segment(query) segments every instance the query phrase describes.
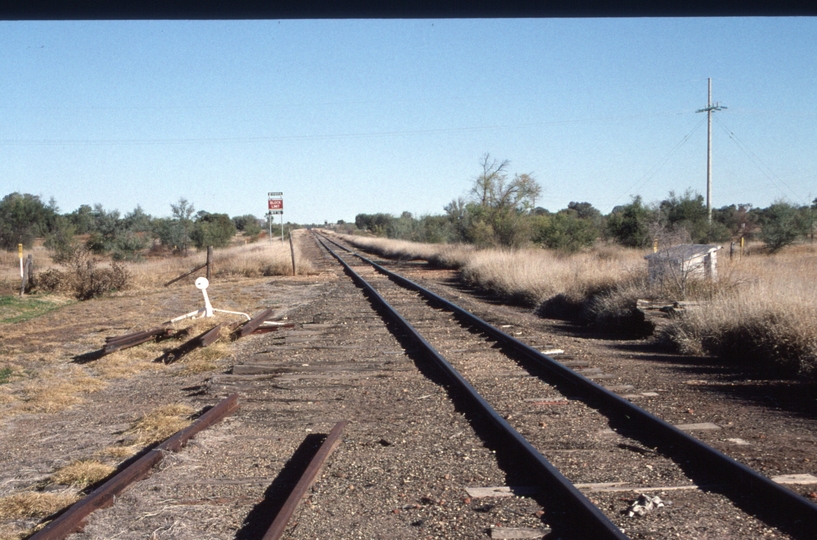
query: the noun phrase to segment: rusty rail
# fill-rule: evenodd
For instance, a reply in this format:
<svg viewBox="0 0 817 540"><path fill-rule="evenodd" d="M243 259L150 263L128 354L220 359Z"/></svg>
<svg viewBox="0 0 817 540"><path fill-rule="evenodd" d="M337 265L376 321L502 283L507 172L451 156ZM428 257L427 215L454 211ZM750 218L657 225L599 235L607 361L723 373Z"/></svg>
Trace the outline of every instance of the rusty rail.
<svg viewBox="0 0 817 540"><path fill-rule="evenodd" d="M114 498L131 484L147 476L152 468L162 460L168 451L177 452L194 435L218 422L239 408L238 395L234 394L223 400L205 413L189 426L181 430L150 451L83 499L75 504L44 528L31 537L30 540L61 540L79 528L86 517L96 510L113 504Z"/></svg>
<svg viewBox="0 0 817 540"><path fill-rule="evenodd" d="M177 347L161 355L161 356L154 361L168 364L172 363L196 349L202 347L206 347L217 341L221 336L222 328L227 328L230 333L236 328L238 323L220 323Z"/></svg>
<svg viewBox="0 0 817 540"><path fill-rule="evenodd" d="M119 350L128 348L153 340L167 338L172 334L172 329L168 327L158 327L149 330L127 334L120 336L110 337L106 338L106 343L101 352L106 355L115 352Z"/></svg>
<svg viewBox="0 0 817 540"><path fill-rule="evenodd" d="M339 444L342 432L349 421L340 421L335 425L318 451L311 461L301 478L282 507L262 540L277 540L281 538L298 504L304 497L310 487L314 482L327 459Z"/></svg>
<svg viewBox="0 0 817 540"><path fill-rule="evenodd" d="M272 314L273 310L272 308L267 308L248 321L239 329L233 334L237 338L245 337L255 331L259 326L265 322L266 318Z"/></svg>

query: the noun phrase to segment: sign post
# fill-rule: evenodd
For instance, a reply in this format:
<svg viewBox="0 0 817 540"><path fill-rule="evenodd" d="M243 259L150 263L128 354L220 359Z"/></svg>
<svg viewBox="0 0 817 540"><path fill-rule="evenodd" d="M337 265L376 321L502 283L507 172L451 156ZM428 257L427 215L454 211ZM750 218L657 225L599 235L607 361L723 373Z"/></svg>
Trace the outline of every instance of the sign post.
<svg viewBox="0 0 817 540"><path fill-rule="evenodd" d="M282 192L268 192L268 207L270 219L270 239L271 237L271 232L272 216L276 214L281 215L281 240L283 244L284 238L283 215L283 201Z"/></svg>
<svg viewBox="0 0 817 540"><path fill-rule="evenodd" d="M23 244L19 242L18 247L18 254L20 262L20 267L21 285L20 294L21 296L25 293L26 282L23 261Z"/></svg>

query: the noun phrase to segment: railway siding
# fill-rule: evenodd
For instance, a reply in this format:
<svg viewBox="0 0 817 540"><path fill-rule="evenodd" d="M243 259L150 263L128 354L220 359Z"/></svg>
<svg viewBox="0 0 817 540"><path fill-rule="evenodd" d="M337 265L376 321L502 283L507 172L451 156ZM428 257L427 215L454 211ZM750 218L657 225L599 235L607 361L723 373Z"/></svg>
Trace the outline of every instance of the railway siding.
<svg viewBox="0 0 817 540"><path fill-rule="evenodd" d="M49 448L69 451L60 460L82 458L111 443L133 413L126 408L181 400L198 407L237 392L243 407L209 431L199 434L182 453L168 455L161 467L120 496L113 507L96 512L71 540L107 538L261 538L301 470L339 420L348 420L337 447L284 531L287 538L570 538L571 525L510 452L486 432L485 419L458 399L447 377L429 365L403 331L396 329L313 243L304 249L322 275L298 280L277 279L253 285L259 296L257 309L271 305L294 327L237 341L216 372L186 375L174 364L91 395L85 405L51 417L22 417L0 430L0 451L20 465L21 475L2 479L7 485L24 486L36 476L26 474L26 463L36 464L40 479L54 461L38 448L24 456L12 448L15 437L39 421L39 437L54 439L61 430L66 437ZM604 418L568 384L544 376L521 358L507 357L494 340L468 330L449 312L432 309L414 293L404 293L382 275L366 270L377 285L492 404L500 415L535 446L630 538L796 538L798 531L748 515L710 478L665 457L641 437ZM563 363L674 424L715 424L719 429L695 430L695 436L768 474L817 473L810 460L816 443L812 416L784 414L782 393L772 394L778 407L719 398L719 392L752 384L657 351L643 352L635 341L604 344L510 306L495 305L457 288L449 272L427 270L419 263L389 263L539 350L553 351ZM665 504L639 517L627 517L627 511L640 493L659 495ZM81 431L104 434L103 440L84 442ZM806 495L817 487L804 482L791 488ZM89 416L94 407L105 412L96 420Z"/></svg>

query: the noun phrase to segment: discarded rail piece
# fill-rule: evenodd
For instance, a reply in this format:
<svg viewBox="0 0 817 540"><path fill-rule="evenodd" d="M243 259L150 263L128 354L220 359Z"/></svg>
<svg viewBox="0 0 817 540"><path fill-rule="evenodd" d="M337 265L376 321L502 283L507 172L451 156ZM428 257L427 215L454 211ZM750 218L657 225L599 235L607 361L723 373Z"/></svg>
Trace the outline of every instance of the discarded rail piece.
<svg viewBox="0 0 817 540"><path fill-rule="evenodd" d="M154 361L168 364L172 363L196 349L208 346L215 342L221 337L223 328L227 328L230 333L238 326L234 324L221 323L196 336L175 348L166 352Z"/></svg>
<svg viewBox="0 0 817 540"><path fill-rule="evenodd" d="M295 326L291 323L276 323L265 320L271 313L273 309L266 309L242 325L240 322L228 323L221 323L209 329L157 358L155 362L161 362L167 364L174 362L183 356L198 348L208 346L219 340L225 334L230 335L232 339L238 339L257 332L264 332Z"/></svg>
<svg viewBox="0 0 817 540"><path fill-rule="evenodd" d="M84 498L75 504L40 531L31 537L31 540L61 540L79 528L83 520L97 509L109 506L113 503L115 496L122 492L131 484L147 476L152 468L163 459L165 454L169 451L175 452L182 448L191 437L221 420L239 408L238 395L234 393L210 409L189 426L181 430L153 449Z"/></svg>
<svg viewBox="0 0 817 540"><path fill-rule="evenodd" d="M248 321L239 329L233 334L235 339L249 335L262 325L272 313L272 308L267 308Z"/></svg>
<svg viewBox="0 0 817 540"><path fill-rule="evenodd" d="M349 421L340 421L333 428L308 466L301 478L280 510L262 540L277 540L283 536L287 525L297 506L307 493L329 456L340 443L340 436Z"/></svg>
<svg viewBox="0 0 817 540"><path fill-rule="evenodd" d="M170 337L174 331L169 327L163 326L144 331L127 334L120 336L110 337L106 338L106 343L102 350L103 354L109 354L117 351L135 346L149 341L158 340Z"/></svg>

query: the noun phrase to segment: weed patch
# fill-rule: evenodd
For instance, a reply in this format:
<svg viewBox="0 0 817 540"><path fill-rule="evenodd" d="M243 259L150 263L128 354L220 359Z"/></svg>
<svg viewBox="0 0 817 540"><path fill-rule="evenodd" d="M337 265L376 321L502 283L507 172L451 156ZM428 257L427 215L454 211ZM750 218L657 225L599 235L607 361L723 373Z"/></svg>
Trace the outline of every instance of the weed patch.
<svg viewBox="0 0 817 540"><path fill-rule="evenodd" d="M190 417L194 411L191 407L181 404L173 404L162 407L151 412L134 422L133 426L124 433L129 437L127 446L139 445L145 446L162 441L171 436L191 423Z"/></svg>
<svg viewBox="0 0 817 540"><path fill-rule="evenodd" d="M65 270L50 269L37 276L36 287L40 290L51 292L59 292L71 294L80 301L98 297L110 292L120 291L128 288L131 277L130 273L123 263L112 261L109 268L97 268L97 262L89 251L83 248L75 251L70 260L64 264Z"/></svg>
<svg viewBox="0 0 817 540"><path fill-rule="evenodd" d="M108 477L115 471L115 467L93 460L81 460L70 464L58 470L50 477L50 481L57 484L72 486L81 490L102 480Z"/></svg>
<svg viewBox="0 0 817 540"><path fill-rule="evenodd" d="M76 502L79 497L74 493L57 493L28 491L17 493L0 498L0 519L7 520L26 518L41 518L46 517Z"/></svg>
<svg viewBox="0 0 817 540"><path fill-rule="evenodd" d="M2 296L0 299L0 323L13 324L30 320L66 305L66 302L53 298L46 299L27 296L22 297L16 296Z"/></svg>

